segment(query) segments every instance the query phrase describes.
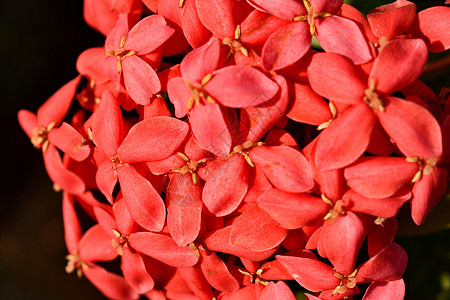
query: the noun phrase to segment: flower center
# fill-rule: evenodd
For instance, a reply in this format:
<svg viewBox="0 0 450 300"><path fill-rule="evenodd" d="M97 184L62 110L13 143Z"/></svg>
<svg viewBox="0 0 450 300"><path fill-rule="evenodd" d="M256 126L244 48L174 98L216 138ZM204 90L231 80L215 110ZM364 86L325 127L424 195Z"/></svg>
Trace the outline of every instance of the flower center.
<svg viewBox="0 0 450 300"><path fill-rule="evenodd" d="M117 66L117 70L118 74L121 74L122 70L122 60L123 58L129 56L134 55L138 52L130 50L125 50L124 47L127 37L125 34L120 41L120 46L119 48L114 50L108 49L107 48L105 52L107 56L116 56L118 60Z"/></svg>
<svg viewBox="0 0 450 300"><path fill-rule="evenodd" d="M253 148L260 146L264 144L263 142L259 142L255 143L249 140L241 144L234 147L232 152L226 157L227 160L236 154L241 154L249 165L254 168L254 165L249 156L249 151Z"/></svg>
<svg viewBox="0 0 450 300"><path fill-rule="evenodd" d="M52 122L45 128L41 128L37 127L33 129L32 136L30 140L34 147L38 149L41 148L45 152L49 146L48 133L55 127L56 123L57 122Z"/></svg>
<svg viewBox="0 0 450 300"><path fill-rule="evenodd" d="M113 165L113 169L116 170L118 167L123 166L124 163L121 161L118 155L117 155L111 158L111 160Z"/></svg>
<svg viewBox="0 0 450 300"><path fill-rule="evenodd" d="M257 273L252 273L239 269L238 270L239 272L250 277L249 279L252 284L261 284L265 286L266 286L270 283L266 280L265 280L261 277L262 273L265 270L261 269L259 269L255 272Z"/></svg>
<svg viewBox="0 0 450 300"><path fill-rule="evenodd" d="M185 83L187 87L191 90L192 95L188 101L187 108L189 110L192 108L193 104L199 105L200 103L200 99L206 99L206 101L211 103L216 104L216 102L212 97L208 95L204 89L204 85L207 84L212 77L212 73L209 73L202 79L200 84L194 84L189 81L190 80L185 79Z"/></svg>
<svg viewBox="0 0 450 300"><path fill-rule="evenodd" d="M82 269L84 268L88 268L88 265L83 261L81 259L78 253L75 250L74 254L70 254L65 257L68 261L66 267L65 266L65 271L69 274L76 270L78 278L82 278Z"/></svg>
<svg viewBox="0 0 450 300"><path fill-rule="evenodd" d="M335 288L332 294L334 295L339 293L340 294L346 293L345 292L349 289L353 289L356 285L356 281L355 277L359 269L355 269L350 275L346 276L339 273L335 272L332 274L341 280L339 285Z"/></svg>
<svg viewBox="0 0 450 300"><path fill-rule="evenodd" d="M315 35L315 27L314 20L317 18L322 17L326 17L333 16L329 13L324 12L320 13L315 13L315 7L311 5L309 1L307 0L303 0L304 5L307 11L306 15L294 17L294 21L307 21L310 27L310 31L311 35Z"/></svg>
<svg viewBox="0 0 450 300"><path fill-rule="evenodd" d="M186 164L181 168L176 168L171 170L171 171L180 173L183 175L189 173L192 175L192 179L195 186L196 185L199 179L199 178L197 174L197 168L198 168L200 164L202 164L206 162L206 158L200 159L202 160L194 161L190 160L185 154L178 152L177 153L177 154L180 158L186 162Z"/></svg>
<svg viewBox="0 0 450 300"><path fill-rule="evenodd" d="M223 39L222 44L230 47L230 51L227 56L226 60L228 60L231 56L233 54L237 51L241 51L244 55L248 57L248 50L244 47L240 41L241 33L241 29L240 25L237 25L235 32L234 40L232 39L227 37Z"/></svg>
<svg viewBox="0 0 450 300"><path fill-rule="evenodd" d="M405 159L409 162L416 163L420 164L419 165L419 169L411 181L412 183L416 182L421 179L422 175L428 175L432 173L437 163L437 158L431 158L431 159L415 157L409 157Z"/></svg>
<svg viewBox="0 0 450 300"><path fill-rule="evenodd" d="M338 200L334 202L328 198L323 194L321 194L321 197L323 201L331 206L331 208L328 213L327 213L323 219L326 220L330 220L331 222L336 219L339 215L343 215L346 212L343 207L343 200Z"/></svg>
<svg viewBox="0 0 450 300"><path fill-rule="evenodd" d="M375 90L375 81L372 77L370 80L369 87L364 91L365 97L364 95L363 101L368 105L374 110L378 109L383 112L385 111L385 107L383 98L379 97Z"/></svg>
<svg viewBox="0 0 450 300"><path fill-rule="evenodd" d="M113 232L116 237L113 240L112 238L111 245L115 248L116 248L119 255L124 255L123 248L124 247L130 247L129 244L129 237L122 234L118 231L114 229L113 228Z"/></svg>

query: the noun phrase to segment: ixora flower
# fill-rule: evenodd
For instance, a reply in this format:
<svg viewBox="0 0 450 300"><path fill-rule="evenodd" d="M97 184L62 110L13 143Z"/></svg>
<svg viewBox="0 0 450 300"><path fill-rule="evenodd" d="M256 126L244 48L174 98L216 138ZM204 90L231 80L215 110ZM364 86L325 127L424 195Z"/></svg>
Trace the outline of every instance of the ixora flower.
<svg viewBox="0 0 450 300"><path fill-rule="evenodd" d="M441 52L449 48L448 7L431 7L418 12L415 3L402 0L375 8L366 16L341 0L274 0L193 0L171 1L145 0L85 0L85 21L106 36L104 47L90 48L79 56L76 69L81 74L63 86L34 113L22 109L18 114L19 122L34 146L42 151L47 171L57 191L62 191L65 238L68 254L66 271L88 279L107 299L243 299L248 300L295 299L293 286L298 283L305 291L306 299L349 299L358 294L366 300L404 298L408 285L403 280L408 254L396 242L399 211L409 204L413 221L420 226L447 191L450 152L449 87L436 92L420 81L424 70L430 74L440 63L427 67L428 52ZM310 50L313 35L319 42L322 49Z"/></svg>

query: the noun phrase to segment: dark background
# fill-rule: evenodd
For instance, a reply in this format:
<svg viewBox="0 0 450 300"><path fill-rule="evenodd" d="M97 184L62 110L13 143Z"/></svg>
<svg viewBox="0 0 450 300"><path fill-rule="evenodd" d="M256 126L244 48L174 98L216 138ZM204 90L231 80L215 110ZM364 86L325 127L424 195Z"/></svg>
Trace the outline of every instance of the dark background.
<svg viewBox="0 0 450 300"><path fill-rule="evenodd" d="M0 299L105 299L86 279L77 279L75 274L67 275L64 269L66 263L61 212L61 194L53 192L52 185L45 172L40 151L35 150L17 123L17 111L22 108L36 112L37 108L61 86L77 75L75 67L77 56L85 49L103 44L104 37L87 26L82 19L82 0L65 1L57 0L18 0L10 1L2 0L0 4L0 18L1 116L1 141L0 248ZM440 300L449 299L450 279L450 230L423 235L419 234L435 231L438 226L433 220L443 220L442 224L449 224L449 213L431 218L422 229L402 225L402 231L415 236L398 238L398 242L408 253L410 261L404 278L407 285L407 299L435 299L440 293ZM366 12L377 5L374 1L358 1ZM448 211L449 198L436 211ZM429 78L430 81L442 80L443 76L448 76L448 71L438 78ZM427 1L428 5L444 1Z"/></svg>

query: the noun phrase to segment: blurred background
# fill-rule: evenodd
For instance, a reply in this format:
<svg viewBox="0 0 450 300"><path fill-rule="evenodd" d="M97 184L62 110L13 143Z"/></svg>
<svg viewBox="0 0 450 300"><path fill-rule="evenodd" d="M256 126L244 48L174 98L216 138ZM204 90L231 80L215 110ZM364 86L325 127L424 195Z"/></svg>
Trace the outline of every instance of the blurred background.
<svg viewBox="0 0 450 300"><path fill-rule="evenodd" d="M1 78L1 164L0 253L0 299L105 299L85 278L78 279L75 274L66 274L64 268L66 264L61 211L61 194L54 192L45 171L41 153L33 148L29 140L18 125L16 116L19 109L26 109L36 112L37 108L61 86L77 75L75 63L78 56L84 49L102 45L105 37L85 25L82 16L82 1L43 0L39 1L22 0L8 1L0 2ZM440 230L450 223L450 198L445 198L423 227L418 228L410 222L406 211L402 217L401 234L397 241L409 254L408 268L404 277L406 284L406 299L450 299L450 229ZM449 84L449 69L425 80L435 89L444 83ZM357 6L364 12L389 1L354 1L353 5ZM420 8L431 5L441 4L445 1L416 1Z"/></svg>

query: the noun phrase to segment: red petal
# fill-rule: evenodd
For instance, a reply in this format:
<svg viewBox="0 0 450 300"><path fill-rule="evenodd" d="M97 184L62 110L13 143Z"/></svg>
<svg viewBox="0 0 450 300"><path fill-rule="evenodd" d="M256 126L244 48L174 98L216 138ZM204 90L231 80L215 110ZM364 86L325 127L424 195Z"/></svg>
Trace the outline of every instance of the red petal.
<svg viewBox="0 0 450 300"><path fill-rule="evenodd" d="M81 178L71 171L66 168L63 164L60 156L57 149L51 144L46 151L43 151L43 156L46 170L51 180L63 190L72 194L82 194L85 190L85 185Z"/></svg>
<svg viewBox="0 0 450 300"><path fill-rule="evenodd" d="M264 45L261 56L262 56L262 64L265 70L277 70L291 65L300 59L308 50L311 44L311 37L308 24L305 22L293 22L282 27L273 33L269 37Z"/></svg>
<svg viewBox="0 0 450 300"><path fill-rule="evenodd" d="M122 60L123 75L125 87L131 98L141 105L148 105L153 95L160 91L161 87L158 77L156 73L151 66L135 55L131 55Z"/></svg>
<svg viewBox="0 0 450 300"><path fill-rule="evenodd" d="M380 38L385 36L388 40L392 40L395 36L400 35L407 31L408 28L414 20L416 13L416 6L413 2L406 1L398 1L388 4L380 6L371 11L367 14L367 18L370 24L371 29L376 36Z"/></svg>
<svg viewBox="0 0 450 300"><path fill-rule="evenodd" d="M247 0L247 2L256 8L260 10L274 15L282 19L292 21L294 17L306 14L306 10L303 4L296 0L274 0L270 1L264 0Z"/></svg>
<svg viewBox="0 0 450 300"><path fill-rule="evenodd" d="M335 169L344 167L350 164L359 158L365 151L369 143L372 129L376 121L374 113L366 104L363 103L352 107L333 121L319 136L316 148L315 157L315 164L320 169Z"/></svg>
<svg viewBox="0 0 450 300"><path fill-rule="evenodd" d="M200 249L200 253L201 257L200 267L202 271L205 278L208 282L213 288L222 292L233 292L239 289L239 284L237 280L232 276L226 265L213 251L205 250Z"/></svg>
<svg viewBox="0 0 450 300"><path fill-rule="evenodd" d="M167 215L167 225L170 233L175 242L180 246L185 246L195 240L199 234L202 214L202 202L201 198L202 192L202 187L199 181L195 186L190 174L175 174L171 179L166 193Z"/></svg>
<svg viewBox="0 0 450 300"><path fill-rule="evenodd" d="M96 85L98 85L106 82L107 80L101 68L100 63L101 58L105 56L105 49L102 47L93 47L95 48L90 48L82 52L78 57L76 64L76 68L79 73L90 80L95 80Z"/></svg>
<svg viewBox="0 0 450 300"><path fill-rule="evenodd" d="M108 298L113 299L139 299L139 294L125 281L123 277L107 271L101 267L95 266L90 266L89 268L83 269L83 273L94 286Z"/></svg>
<svg viewBox="0 0 450 300"><path fill-rule="evenodd" d="M154 281L147 271L145 267L144 262L140 254L133 251L131 251L129 247L123 247L124 255L121 256L121 268L125 279L139 294L143 294L151 290L154 286Z"/></svg>
<svg viewBox="0 0 450 300"><path fill-rule="evenodd" d="M425 9L419 12L415 21L410 29L414 36L422 38L426 43L430 52L442 52L450 48L450 36L446 30L441 30L441 28L450 28L450 8L443 6L436 6Z"/></svg>
<svg viewBox="0 0 450 300"><path fill-rule="evenodd" d="M70 125L64 122L63 122L60 127L54 129L50 131L48 137L50 142L73 159L77 161L82 161L88 157L90 153L90 149L89 145L83 145L84 137Z"/></svg>
<svg viewBox="0 0 450 300"><path fill-rule="evenodd" d="M173 34L175 30L166 25L166 22L163 16L157 15L151 15L139 21L129 32L124 46L125 49L136 51L138 55L146 54L151 52L160 46Z"/></svg>
<svg viewBox="0 0 450 300"><path fill-rule="evenodd" d="M337 54L329 53L318 53L313 56L312 61L308 69L308 76L312 89L320 95L332 101L348 104L360 104L364 96L364 91L367 87L366 78L368 77L348 59Z"/></svg>
<svg viewBox="0 0 450 300"><path fill-rule="evenodd" d="M192 84L200 83L205 76L211 73L216 69L218 62L220 54L220 47L219 40L213 36L209 41L209 42L202 46L188 53L183 59L180 65L181 71L183 78L189 80Z"/></svg>
<svg viewBox="0 0 450 300"><path fill-rule="evenodd" d="M187 294L186 293L182 296L178 295L170 299L194 300L201 299L209 300L215 298L211 287L204 277L202 272L198 266L194 266L196 267L182 268L179 269L180 274L185 283L194 294L191 293ZM168 292L166 296L169 296Z"/></svg>
<svg viewBox="0 0 450 300"><path fill-rule="evenodd" d="M183 9L181 15L181 25L184 34L187 40L194 50L207 42L210 38L211 32L205 27L204 27L198 16L196 4L194 1L188 1L183 4Z"/></svg>
<svg viewBox="0 0 450 300"><path fill-rule="evenodd" d="M170 100L174 105L175 109L175 115L177 118L181 118L185 116L187 112L187 107L189 100L192 95L191 90L187 87L183 78L179 77L175 77L170 80L168 84L168 92Z"/></svg>
<svg viewBox="0 0 450 300"><path fill-rule="evenodd" d="M264 173L273 185L282 190L289 192L305 192L312 188L314 185L312 169L307 159L298 151L286 146L273 146L269 147L265 146L261 146L251 150L249 154L251 159L258 168L262 168Z"/></svg>
<svg viewBox="0 0 450 300"><path fill-rule="evenodd" d="M427 158L433 158L441 156L443 151L442 146L442 136L439 124L432 114L423 107L412 102L393 97L387 97L388 102L386 106L386 110L377 114L379 120L382 126L395 143L402 153L408 157L413 156Z"/></svg>
<svg viewBox="0 0 450 300"><path fill-rule="evenodd" d="M134 220L140 225L146 229L153 231L161 231L164 225L165 221L166 212L164 203L160 196L149 182L143 177L131 166L127 164L125 164L117 169L121 190L128 209Z"/></svg>
<svg viewBox="0 0 450 300"><path fill-rule="evenodd" d="M118 101L109 91L105 91L102 96L102 100L99 105L93 116L92 133L94 143L105 153L108 158L111 158L117 154L117 151L123 139L124 132L122 115Z"/></svg>
<svg viewBox="0 0 450 300"><path fill-rule="evenodd" d="M236 108L253 106L257 106L271 99L276 94L279 89L278 85L267 77L262 72L250 67L234 65L235 66L228 66L214 72L210 81L206 84L204 88L207 93L224 106Z"/></svg>
<svg viewBox="0 0 450 300"><path fill-rule="evenodd" d="M280 281L276 282L278 283L270 282L263 291L260 297L260 300L295 300L296 298L288 286L282 281Z"/></svg>
<svg viewBox="0 0 450 300"><path fill-rule="evenodd" d="M76 92L77 87L81 79L80 75L70 81L63 86L57 91L39 108L37 112L37 116L38 122L40 126L48 126L51 122L56 122L57 127L65 117L67 112L69 109Z"/></svg>
<svg viewBox="0 0 450 300"><path fill-rule="evenodd" d="M280 227L263 211L255 204L249 206L235 221L231 227L230 238L230 242L232 246L255 251L267 251L280 245L282 241L286 238L288 232L285 228Z"/></svg>
<svg viewBox="0 0 450 300"><path fill-rule="evenodd" d="M183 142L188 132L189 127L186 123L175 118L163 116L159 116L146 119L138 123L131 128L121 145L118 151L120 158L123 162L132 163L141 162L156 161L164 159L170 156Z"/></svg>
<svg viewBox="0 0 450 300"><path fill-rule="evenodd" d="M396 39L389 42L380 52L374 62L369 78L375 80L376 91L383 93L387 95L400 90L408 86L418 79L419 76L422 72L428 58L428 53L427 48L423 40L417 39Z"/></svg>
<svg viewBox="0 0 450 300"><path fill-rule="evenodd" d="M348 185L354 190L365 197L374 198L385 198L393 195L401 188L407 184L410 183L417 171L419 171L419 165L416 163L411 163L400 157L365 157L360 159L350 166L345 169L344 174Z"/></svg>
<svg viewBox="0 0 450 300"><path fill-rule="evenodd" d="M132 248L144 254L154 258L170 266L182 268L192 266L196 264L198 260L193 251L188 247L181 247L176 244L171 237L159 234L148 232L140 232L130 235L130 244Z"/></svg>
<svg viewBox="0 0 450 300"><path fill-rule="evenodd" d="M232 127L227 117L223 112L228 108L221 108L218 104L206 103L200 103L199 105L195 104L189 112L189 118L192 132L196 142L200 147L217 155L223 157L229 154L232 142L232 140L229 127Z"/></svg>
<svg viewBox="0 0 450 300"><path fill-rule="evenodd" d="M227 37L229 38L233 38L236 27L234 20L234 1L224 0L196 0L196 5L198 16L205 27L209 29L212 33L220 39Z"/></svg>
<svg viewBox="0 0 450 300"><path fill-rule="evenodd" d="M439 202L445 194L447 185L447 171L443 168L435 167L430 175L423 175L421 179L417 182L415 184L412 190L413 194L411 201L411 215L414 222L418 225L422 225L430 212Z"/></svg>
<svg viewBox="0 0 450 300"><path fill-rule="evenodd" d="M33 130L39 126L38 122L37 117L33 112L26 110L23 109L18 112L18 120L20 125L30 139L33 135Z"/></svg>
<svg viewBox="0 0 450 300"><path fill-rule="evenodd" d="M294 96L287 113L287 116L291 119L298 122L314 125L319 125L331 119L332 117L328 104L325 100L312 90L310 86L308 85L294 83L294 90L295 96Z"/></svg>
<svg viewBox="0 0 450 300"><path fill-rule="evenodd" d="M116 23L118 16L116 11L111 10L111 5L110 1L102 0L104 1L92 0L84 0L83 13L84 19L89 26L95 29L100 32L105 36L109 33Z"/></svg>
<svg viewBox="0 0 450 300"><path fill-rule="evenodd" d="M310 257L304 257L305 255L299 257L289 256L283 256L277 255L276 257L297 282L306 289L313 292L317 292L330 289L333 289L339 285L340 281L337 277L333 275L334 270L331 266Z"/></svg>
<svg viewBox="0 0 450 300"><path fill-rule="evenodd" d="M247 192L248 186L248 173L249 167L242 156L237 154L232 157L219 167L211 171L210 177L205 184L202 195L203 202L208 210L211 213L218 217L227 215L234 211L239 205Z"/></svg>
<svg viewBox="0 0 450 300"><path fill-rule="evenodd" d="M345 274L350 274L354 271L356 259L367 234L365 225L361 219L355 214L351 212L347 212L344 216L340 216L332 223L326 232L323 240L326 253L328 258L338 273Z"/></svg>
<svg viewBox="0 0 450 300"><path fill-rule="evenodd" d="M83 236L79 243L78 251L81 259L86 262L107 261L113 260L118 256L117 252L115 248L111 246L111 233L107 233L101 226L97 224L90 228Z"/></svg>
<svg viewBox="0 0 450 300"><path fill-rule="evenodd" d="M124 235L129 235L133 232L134 232L137 226L136 222L133 219L128 210L126 206L126 202L121 199L121 200L115 202L113 206L113 210L119 232L123 234Z"/></svg>
<svg viewBox="0 0 450 300"><path fill-rule="evenodd" d="M359 194L352 190L348 190L344 195L342 199L344 200L344 204L345 208L354 212L358 212L367 214L378 217L389 218L393 217L397 215L399 209L411 198L411 194L409 190L405 188L402 188L395 194L387 198L367 198Z"/></svg>
<svg viewBox="0 0 450 300"><path fill-rule="evenodd" d="M329 210L329 206L319 198L308 194L292 193L285 192L277 189L272 189L265 192L258 198L257 202L259 206L263 210L282 227L288 229L297 229L314 221L314 220L322 218Z"/></svg>
<svg viewBox="0 0 450 300"><path fill-rule="evenodd" d="M74 254L74 252L78 250L78 244L82 237L82 230L75 209L75 202L72 195L68 193L63 194L62 208L63 212L64 230L64 234L65 242L67 249L70 254Z"/></svg>
<svg viewBox="0 0 450 300"><path fill-rule="evenodd" d="M397 243L391 243L376 255L358 267L358 272L355 278L359 284L360 283L382 281L391 281L400 279L406 269L407 261L407 254Z"/></svg>
<svg viewBox="0 0 450 300"><path fill-rule="evenodd" d="M320 44L326 52L336 53L344 56L352 60L354 64L362 64L371 60L372 58L367 42L358 26L351 20L337 16L331 16L324 18L319 18L317 22L316 20L317 28L316 36Z"/></svg>
<svg viewBox="0 0 450 300"><path fill-rule="evenodd" d="M405 284L402 278L396 280L387 282L374 282L370 284L366 291L364 295L363 300L377 300L382 299L387 297L391 300L400 300L404 299L405 291Z"/></svg>
<svg viewBox="0 0 450 300"><path fill-rule="evenodd" d="M112 194L115 186L117 182L117 174L112 165L110 161L105 161L99 165L96 174L96 183L98 188L111 204L113 203L113 199Z"/></svg>

